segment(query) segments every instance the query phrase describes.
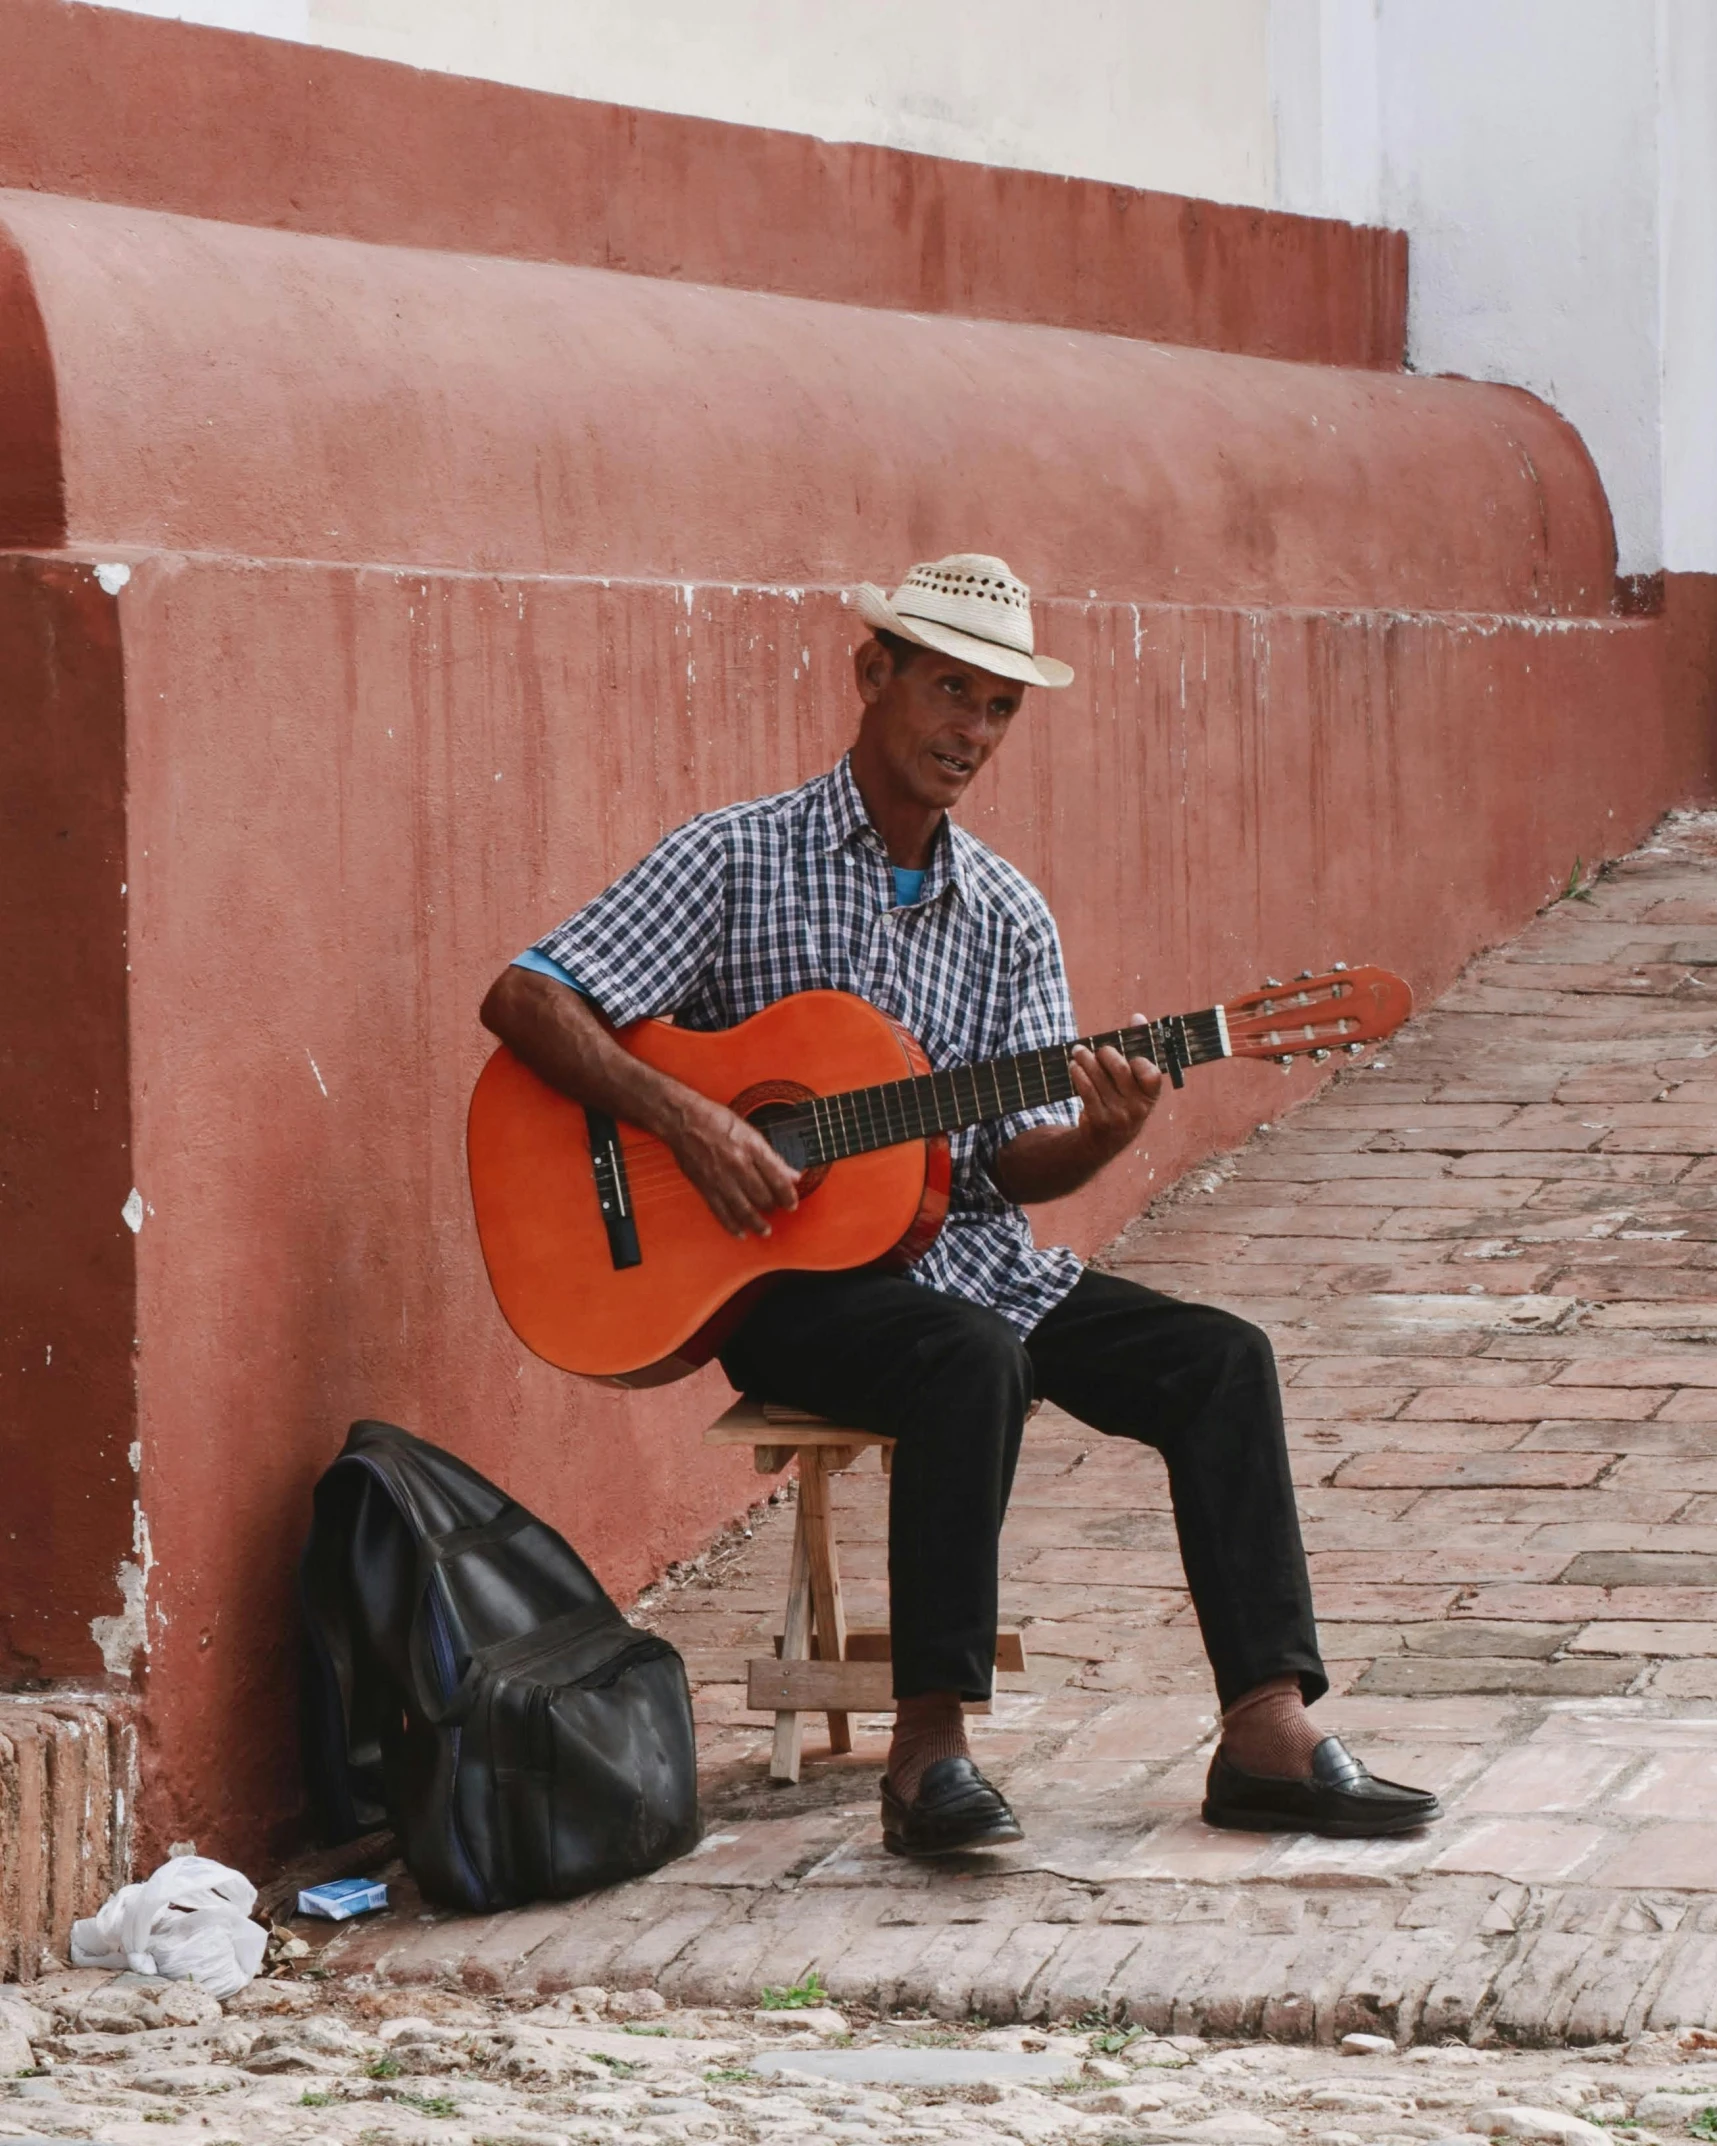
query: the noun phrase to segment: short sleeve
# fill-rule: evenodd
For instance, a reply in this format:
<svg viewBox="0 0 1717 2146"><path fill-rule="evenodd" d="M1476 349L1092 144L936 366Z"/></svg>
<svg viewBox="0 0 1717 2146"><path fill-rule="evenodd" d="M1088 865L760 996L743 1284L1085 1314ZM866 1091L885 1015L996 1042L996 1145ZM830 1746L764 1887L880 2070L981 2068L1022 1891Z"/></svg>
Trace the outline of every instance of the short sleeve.
<svg viewBox="0 0 1717 2146"><path fill-rule="evenodd" d="M1058 931L1046 908L1024 934L1012 980L1005 1038L997 1056L1049 1048L1072 1040L1077 1032ZM974 1158L988 1175L1002 1148L1023 1132L1042 1125L1077 1126L1080 1113L1077 1101L1036 1105L980 1127Z"/></svg>
<svg viewBox="0 0 1717 2146"><path fill-rule="evenodd" d="M692 994L723 944L727 901L726 848L719 828L708 816L692 821L665 837L648 855L566 921L538 941L533 951L573 978L615 1026L674 1013Z"/></svg>

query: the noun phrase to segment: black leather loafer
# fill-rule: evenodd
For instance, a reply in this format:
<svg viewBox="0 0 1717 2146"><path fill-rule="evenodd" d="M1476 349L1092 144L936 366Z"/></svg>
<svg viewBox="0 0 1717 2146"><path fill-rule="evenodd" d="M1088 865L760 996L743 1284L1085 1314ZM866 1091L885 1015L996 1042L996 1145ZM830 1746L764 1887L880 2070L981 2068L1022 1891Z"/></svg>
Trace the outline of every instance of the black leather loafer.
<svg viewBox="0 0 1717 2146"><path fill-rule="evenodd" d="M882 1821L885 1848L903 1856L931 1857L1010 1844L1023 1839L1023 1832L1005 1799L982 1775L969 1757L952 1757L935 1762L925 1771L912 1804L905 1804L885 1775L882 1781Z"/></svg>
<svg viewBox="0 0 1717 2146"><path fill-rule="evenodd" d="M1311 1754L1312 1778L1300 1781L1250 1774L1230 1765L1219 1746L1209 1769L1202 1817L1210 1826L1249 1831L1298 1831L1339 1838L1390 1836L1423 1827L1443 1816L1435 1794L1373 1777L1335 1736L1326 1737Z"/></svg>

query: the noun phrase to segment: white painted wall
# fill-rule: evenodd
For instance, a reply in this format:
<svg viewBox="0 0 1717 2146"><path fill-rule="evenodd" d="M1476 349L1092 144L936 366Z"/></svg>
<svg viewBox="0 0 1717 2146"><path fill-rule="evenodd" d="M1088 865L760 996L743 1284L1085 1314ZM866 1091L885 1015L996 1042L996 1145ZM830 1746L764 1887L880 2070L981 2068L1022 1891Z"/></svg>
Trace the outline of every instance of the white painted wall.
<svg viewBox="0 0 1717 2146"><path fill-rule="evenodd" d="M1544 396L1579 429L1606 480L1624 574L1660 564L1662 508L1659 427L1657 68L1652 7L1633 0L1440 0L1429 10L1413 0L1384 0L1379 41L1383 213L1411 234L1409 348L1415 368L1511 381Z"/></svg>
<svg viewBox="0 0 1717 2146"><path fill-rule="evenodd" d="M1698 0L1273 0L1269 42L1279 204L1312 213L1379 218L1411 234L1409 361L1418 369L1512 382L1539 393L1577 426L1603 475L1616 526L1619 571L1717 570L1717 5Z"/></svg>
<svg viewBox="0 0 1717 2146"><path fill-rule="evenodd" d="M1717 0L519 0L104 0L570 94L1402 227L1411 238L1410 361L1418 368L1516 382L1544 396L1581 430L1610 492L1622 573L1717 569Z"/></svg>
<svg viewBox="0 0 1717 2146"><path fill-rule="evenodd" d="M1717 570L1717 7L1709 0L1661 0L1658 68L1663 91L1660 139L1660 342L1662 357L1662 564L1671 571Z"/></svg>
<svg viewBox="0 0 1717 2146"><path fill-rule="evenodd" d="M92 0L92 4L121 6L129 11L164 19L184 20L213 27L304 41L311 40L309 0L188 0L124 0Z"/></svg>

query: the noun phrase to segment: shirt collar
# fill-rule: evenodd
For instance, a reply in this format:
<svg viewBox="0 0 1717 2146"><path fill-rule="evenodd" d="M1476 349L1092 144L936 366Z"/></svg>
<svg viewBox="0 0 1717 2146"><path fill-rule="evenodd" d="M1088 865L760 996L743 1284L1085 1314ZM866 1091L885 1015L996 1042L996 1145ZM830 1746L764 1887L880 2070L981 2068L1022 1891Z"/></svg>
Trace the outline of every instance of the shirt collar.
<svg viewBox="0 0 1717 2146"><path fill-rule="evenodd" d="M844 847L865 846L887 862L887 850L871 823L852 771L848 752L822 781L828 853ZM964 899L969 899L961 850L960 832L945 814L935 837L920 899L933 900L950 884Z"/></svg>

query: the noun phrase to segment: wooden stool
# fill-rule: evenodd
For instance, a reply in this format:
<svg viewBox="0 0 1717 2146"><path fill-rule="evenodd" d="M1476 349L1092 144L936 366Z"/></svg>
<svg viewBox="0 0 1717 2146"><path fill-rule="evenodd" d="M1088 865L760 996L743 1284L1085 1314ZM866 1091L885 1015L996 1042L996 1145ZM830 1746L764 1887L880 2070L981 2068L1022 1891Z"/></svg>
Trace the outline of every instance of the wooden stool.
<svg viewBox="0 0 1717 2146"><path fill-rule="evenodd" d="M704 1434L710 1445L751 1445L758 1474L776 1475L798 1456L799 1494L784 1623L774 1656L748 1660L748 1707L776 1714L770 1778L788 1783L799 1780L804 1714L821 1711L827 1715L831 1755L852 1751L851 1712L892 1712L894 1704L889 1630L846 1627L832 1518L830 1477L851 1467L868 1447L878 1447L882 1471L891 1471L894 1439L747 1397L728 1409ZM1022 1635L1012 1630L997 1633L996 1667L1007 1672L1025 1670Z"/></svg>

